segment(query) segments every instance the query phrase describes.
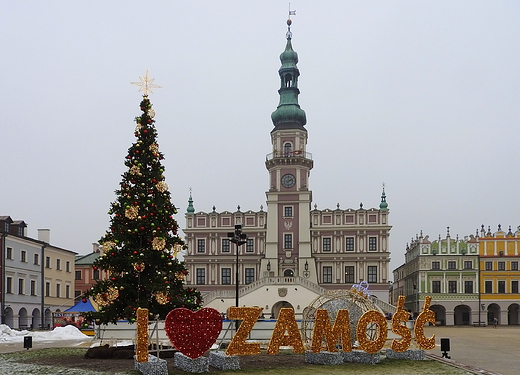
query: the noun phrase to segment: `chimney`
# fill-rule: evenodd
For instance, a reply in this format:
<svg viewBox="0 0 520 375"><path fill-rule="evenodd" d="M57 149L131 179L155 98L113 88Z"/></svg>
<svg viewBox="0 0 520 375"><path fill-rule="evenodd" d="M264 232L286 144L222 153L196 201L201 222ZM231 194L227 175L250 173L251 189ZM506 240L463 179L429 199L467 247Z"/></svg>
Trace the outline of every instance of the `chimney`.
<svg viewBox="0 0 520 375"><path fill-rule="evenodd" d="M41 241L48 243L50 243L50 229L38 229L38 240Z"/></svg>

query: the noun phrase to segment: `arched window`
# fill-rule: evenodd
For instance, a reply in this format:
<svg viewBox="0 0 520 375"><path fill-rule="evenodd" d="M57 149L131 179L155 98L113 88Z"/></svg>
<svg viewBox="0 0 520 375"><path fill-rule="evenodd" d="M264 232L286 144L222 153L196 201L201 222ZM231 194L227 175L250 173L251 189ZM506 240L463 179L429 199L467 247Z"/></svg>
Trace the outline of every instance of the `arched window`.
<svg viewBox="0 0 520 375"><path fill-rule="evenodd" d="M288 142L284 144L284 154L286 157L291 156L292 147L291 143Z"/></svg>
<svg viewBox="0 0 520 375"><path fill-rule="evenodd" d="M294 275L294 271L291 269L286 269L284 272L284 276L287 277L293 277Z"/></svg>
<svg viewBox="0 0 520 375"><path fill-rule="evenodd" d="M284 76L285 86L286 87L292 87L292 76L291 74L287 74Z"/></svg>

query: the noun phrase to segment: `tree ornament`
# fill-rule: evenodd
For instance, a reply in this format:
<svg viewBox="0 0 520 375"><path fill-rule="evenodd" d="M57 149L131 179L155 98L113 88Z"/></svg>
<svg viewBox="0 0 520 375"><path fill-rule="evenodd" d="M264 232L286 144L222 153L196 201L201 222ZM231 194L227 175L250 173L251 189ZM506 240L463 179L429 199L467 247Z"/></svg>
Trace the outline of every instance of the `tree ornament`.
<svg viewBox="0 0 520 375"><path fill-rule="evenodd" d="M166 240L164 238L160 237L155 237L152 242L152 248L155 250L162 250L164 249L166 244Z"/></svg>
<svg viewBox="0 0 520 375"><path fill-rule="evenodd" d="M133 220L137 218L138 216L138 207L134 206L131 206L125 210L125 215L128 219ZM137 205L137 202L134 203Z"/></svg>
<svg viewBox="0 0 520 375"><path fill-rule="evenodd" d="M136 272L141 272L145 269L145 265L142 261L141 263L134 263L133 266L134 270L138 271Z"/></svg>

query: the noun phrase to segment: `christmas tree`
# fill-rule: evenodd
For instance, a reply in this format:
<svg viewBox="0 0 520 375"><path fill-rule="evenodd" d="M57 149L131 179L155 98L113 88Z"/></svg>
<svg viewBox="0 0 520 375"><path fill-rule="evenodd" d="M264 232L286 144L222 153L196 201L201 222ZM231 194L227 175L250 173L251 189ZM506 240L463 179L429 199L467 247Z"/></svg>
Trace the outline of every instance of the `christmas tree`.
<svg viewBox="0 0 520 375"><path fill-rule="evenodd" d="M85 313L85 317L100 324L115 323L121 319L135 322L137 308L148 308L151 317L162 319L174 308L183 307L193 310L200 308L201 296L196 290L183 288L183 282L187 274L187 270L182 262L177 259L177 254L186 246L178 234L178 225L173 216L177 211L170 199L170 193L164 177L163 154L159 152L154 118L155 114L147 94L152 87L158 87L148 77L148 71L146 76L141 78L141 89L144 93L140 106L142 113L136 120L135 136L137 140L129 149L124 164L129 168L122 176L120 187L116 192L117 198L108 212L111 217L109 230L99 241L104 253L93 263L94 270L105 271L109 278L100 280L86 293L85 297L92 296L100 311Z"/></svg>

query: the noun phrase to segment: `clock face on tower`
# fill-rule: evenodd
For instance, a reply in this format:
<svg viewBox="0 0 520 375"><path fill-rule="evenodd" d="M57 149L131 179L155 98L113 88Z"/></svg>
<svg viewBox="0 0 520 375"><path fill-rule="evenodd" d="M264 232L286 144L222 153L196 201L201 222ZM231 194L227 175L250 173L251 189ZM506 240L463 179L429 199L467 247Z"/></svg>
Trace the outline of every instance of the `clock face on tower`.
<svg viewBox="0 0 520 375"><path fill-rule="evenodd" d="M290 188L294 186L296 182L296 179L294 175L290 174L286 174L282 176L281 181L282 185L286 188Z"/></svg>

